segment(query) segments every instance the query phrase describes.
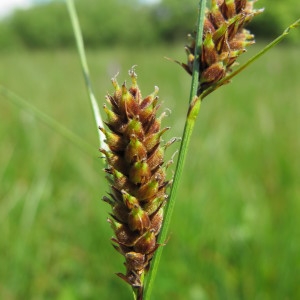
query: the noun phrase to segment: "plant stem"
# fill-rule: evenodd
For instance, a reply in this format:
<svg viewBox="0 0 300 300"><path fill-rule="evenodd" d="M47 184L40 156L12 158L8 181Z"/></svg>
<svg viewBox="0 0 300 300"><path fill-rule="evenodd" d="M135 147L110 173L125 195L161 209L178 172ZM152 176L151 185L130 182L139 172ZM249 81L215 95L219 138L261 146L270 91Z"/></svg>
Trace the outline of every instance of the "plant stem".
<svg viewBox="0 0 300 300"><path fill-rule="evenodd" d="M105 141L105 136L99 129L99 127L104 127L97 102L93 92L92 86L90 78L88 66L86 58L84 44L78 18L73 0L67 0L66 2L73 29L76 42L77 48L79 55L82 69L85 82L87 88L90 101L92 109L94 114L94 118L97 126L97 131L99 135L99 139L100 147L108 150Z"/></svg>
<svg viewBox="0 0 300 300"><path fill-rule="evenodd" d="M92 146L82 139L76 135L70 130L62 125L57 121L46 114L16 94L5 87L0 85L0 92L4 97L8 99L16 105L32 114L45 124L52 128L66 138L85 152L93 156L95 155L95 150Z"/></svg>
<svg viewBox="0 0 300 300"><path fill-rule="evenodd" d="M201 98L197 96L198 84L200 72L199 69L199 58L201 54L204 20L204 16L206 5L206 0L200 0L197 24L197 34L195 48L195 55L192 78L188 112L182 138L179 154L172 186L169 199L165 208L164 220L158 240L158 242L161 246L157 250L154 257L147 277L146 276L145 295L145 300L150 300L151 293L153 288L154 282L163 248L162 245L165 243L167 237L168 231L175 202L175 198L187 153L191 135L194 127L195 121L200 110Z"/></svg>

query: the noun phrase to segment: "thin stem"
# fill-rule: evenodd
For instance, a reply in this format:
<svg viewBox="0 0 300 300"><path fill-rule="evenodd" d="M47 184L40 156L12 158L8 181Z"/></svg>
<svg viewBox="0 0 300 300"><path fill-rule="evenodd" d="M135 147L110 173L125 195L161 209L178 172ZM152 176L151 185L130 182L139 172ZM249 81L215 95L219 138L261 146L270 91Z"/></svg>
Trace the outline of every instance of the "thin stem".
<svg viewBox="0 0 300 300"><path fill-rule="evenodd" d="M133 293L133 300L137 300L138 299L137 296L138 298L137 293L138 293L137 289L132 288L134 289L132 289Z"/></svg>
<svg viewBox="0 0 300 300"><path fill-rule="evenodd" d="M86 58L84 44L78 18L73 0L67 0L66 2L71 21L74 34L76 41L77 48L79 55L82 69L85 82L88 92L89 97L93 112L95 121L97 126L97 130L99 137L100 148L107 149L107 144L103 141L105 140L105 136L98 128L103 126L103 122L100 113L98 104L94 95L90 78L88 66Z"/></svg>
<svg viewBox="0 0 300 300"><path fill-rule="evenodd" d="M27 111L36 117L41 121L59 133L85 152L93 156L95 155L95 150L92 146L82 139L76 135L70 130L62 125L57 121L46 114L16 94L0 84L0 94L1 94L12 102L19 107Z"/></svg>
<svg viewBox="0 0 300 300"><path fill-rule="evenodd" d="M199 76L199 58L201 54L204 20L204 16L206 5L206 0L201 0L199 4L199 11L197 23L197 33L195 49L195 58L194 62L189 103L189 107L184 130L174 177L169 199L165 208L164 220L158 240L159 244L163 245L166 241L175 202L175 198L177 191L187 153L190 138L194 127L195 121L200 109L201 99L197 95ZM163 248L162 246L157 249L154 257L147 277L146 276L145 295L145 300L150 300L151 293L153 288L154 282Z"/></svg>

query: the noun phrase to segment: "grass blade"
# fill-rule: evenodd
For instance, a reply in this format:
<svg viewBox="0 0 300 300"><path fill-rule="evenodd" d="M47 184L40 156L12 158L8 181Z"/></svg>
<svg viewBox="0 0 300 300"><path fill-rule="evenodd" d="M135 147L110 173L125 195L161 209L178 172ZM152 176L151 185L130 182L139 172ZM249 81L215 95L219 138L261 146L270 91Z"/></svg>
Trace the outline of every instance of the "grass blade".
<svg viewBox="0 0 300 300"><path fill-rule="evenodd" d="M103 133L98 129L100 127L104 127L103 123L97 102L93 92L92 86L90 78L88 66L86 58L83 39L78 18L73 0L67 0L66 2L74 34L76 41L77 48L79 55L82 69L85 82L88 92L89 97L93 112L95 121L97 126L97 130L99 136L99 140L100 148L107 149L107 145L104 142L105 137Z"/></svg>
<svg viewBox="0 0 300 300"><path fill-rule="evenodd" d="M0 93L3 97L8 99L20 108L25 110L36 117L41 121L59 133L75 145L90 155L95 156L95 150L92 146L72 132L72 131L62 125L57 121L46 114L16 94L0 84Z"/></svg>
<svg viewBox="0 0 300 300"><path fill-rule="evenodd" d="M206 5L206 0L201 0L199 4L199 11L197 25L197 34L195 50L195 58L194 62L190 95L189 106L184 130L177 163L173 182L169 199L165 208L164 220L159 237L158 242L159 244L163 245L167 238L168 231L174 207L176 194L179 182L183 169L183 167L187 153L188 146L192 132L194 127L195 121L200 109L201 99L197 95L199 75L199 59L196 59L202 54L200 52L202 48L202 38L204 22L204 16ZM151 263L151 267L146 278L145 291L145 299L150 300L151 293L153 288L154 282L163 248L161 245L157 250L152 262Z"/></svg>

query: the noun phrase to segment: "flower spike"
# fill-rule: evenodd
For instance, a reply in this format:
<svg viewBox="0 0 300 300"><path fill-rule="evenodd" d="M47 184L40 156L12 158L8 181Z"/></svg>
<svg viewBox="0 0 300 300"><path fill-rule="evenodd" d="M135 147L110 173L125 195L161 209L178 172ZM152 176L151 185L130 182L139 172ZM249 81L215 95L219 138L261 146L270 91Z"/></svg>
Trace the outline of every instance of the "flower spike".
<svg viewBox="0 0 300 300"><path fill-rule="evenodd" d="M144 277L149 269L151 260L158 246L157 239L163 220L163 207L167 200L166 189L169 182L166 178L166 166L162 167L164 163L164 154L167 147L172 144L173 140L161 146L161 137L170 127L161 129L161 119L167 114L163 113L160 117L155 116L158 109L158 87L155 88L153 93L143 98L137 83L137 76L133 67L129 72L131 79L131 86L127 88L126 83L119 85L115 76L112 80L115 94L106 96L108 105L104 105L104 110L107 116L107 129L99 128L105 135L109 150L100 149L106 159L108 166L105 170L111 185L111 192L102 199L113 208L109 222L116 236L112 240L114 248L125 257L126 274L116 274L132 286L141 297L143 290Z"/></svg>
<svg viewBox="0 0 300 300"><path fill-rule="evenodd" d="M248 30L243 27L248 24L255 16L263 12L263 9L254 9L253 4L257 1L253 0L212 0L211 7L205 14L203 34L203 43L199 60L200 71L201 75L199 79L198 90L198 96L212 85L218 82L232 72L232 67L239 56L246 51L247 46L254 44L254 36L250 34ZM194 33L189 35L190 45L185 47L187 54L187 63L180 63L183 68L190 74L192 74L195 57L195 43L196 35Z"/></svg>

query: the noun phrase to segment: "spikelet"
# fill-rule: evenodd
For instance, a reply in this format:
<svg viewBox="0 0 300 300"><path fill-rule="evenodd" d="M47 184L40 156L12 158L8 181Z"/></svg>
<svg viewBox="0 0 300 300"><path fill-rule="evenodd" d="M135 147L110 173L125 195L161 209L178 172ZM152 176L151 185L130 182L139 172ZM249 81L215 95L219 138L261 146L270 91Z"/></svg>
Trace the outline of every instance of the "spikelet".
<svg viewBox="0 0 300 300"><path fill-rule="evenodd" d="M244 28L252 19L255 16L261 13L264 9L253 9L253 6L256 1L240 0L211 0L211 8L206 10L204 22L202 51L200 51L201 55L199 59L201 76L199 77L198 96L205 90L213 84L219 81L232 71L232 67L235 63L237 58L246 51L246 47L255 43L254 36L249 31ZM187 63L180 63L189 74L193 74L192 73L195 56L195 33L189 36L191 40L190 45L185 47L187 55Z"/></svg>
<svg viewBox="0 0 300 300"><path fill-rule="evenodd" d="M163 163L165 149L173 142L171 141L161 146L161 137L169 128L161 129L161 117L157 118L156 113L159 107L157 94L158 88L150 95L143 99L137 83L137 77L133 68L129 71L132 81L132 86L128 89L125 83L120 87L115 78L111 79L115 90L113 95L107 95L106 99L110 107L104 106L104 110L107 116L107 129L99 128L105 135L109 150L99 149L106 157L108 166L105 170L111 186L111 192L102 199L112 206L111 216L108 220L114 232L115 236L112 240L114 248L125 257L126 274L116 274L138 291L139 299L143 292L143 277L148 270L151 259L158 246L157 239L163 220L163 207L167 198L165 189L168 184L165 172L166 167Z"/></svg>

